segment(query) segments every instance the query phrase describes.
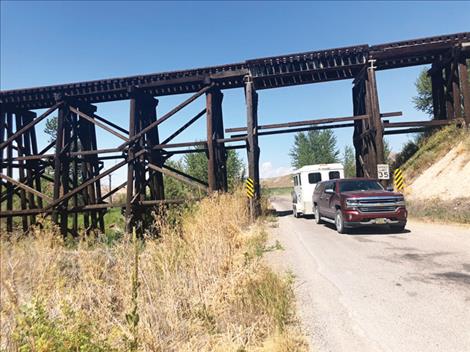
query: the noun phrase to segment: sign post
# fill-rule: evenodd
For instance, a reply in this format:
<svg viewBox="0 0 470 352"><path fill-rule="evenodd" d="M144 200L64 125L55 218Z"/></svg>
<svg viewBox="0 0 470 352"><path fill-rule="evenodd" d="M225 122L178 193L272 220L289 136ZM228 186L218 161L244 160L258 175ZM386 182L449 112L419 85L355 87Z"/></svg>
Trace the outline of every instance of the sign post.
<svg viewBox="0 0 470 352"><path fill-rule="evenodd" d="M387 180L391 179L390 178L389 164L377 164L377 171L378 179Z"/></svg>
<svg viewBox="0 0 470 352"><path fill-rule="evenodd" d="M253 179L249 178L246 179L245 186L246 194L249 199L249 203L250 211L251 222L253 222L253 212L252 210L254 206L253 201L254 196L255 192L254 187L254 183Z"/></svg>

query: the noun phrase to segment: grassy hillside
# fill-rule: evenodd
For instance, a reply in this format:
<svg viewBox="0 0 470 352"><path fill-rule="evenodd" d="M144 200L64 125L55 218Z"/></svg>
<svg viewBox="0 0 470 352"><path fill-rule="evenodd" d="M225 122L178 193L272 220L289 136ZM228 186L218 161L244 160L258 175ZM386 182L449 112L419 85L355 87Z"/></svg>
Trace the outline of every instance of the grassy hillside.
<svg viewBox="0 0 470 352"><path fill-rule="evenodd" d="M449 126L438 131L427 138L425 138L418 144L418 149L401 167L407 179L412 180L422 172L433 164L461 142L463 142L467 152L470 153L470 135L468 130L456 127L457 126Z"/></svg>
<svg viewBox="0 0 470 352"><path fill-rule="evenodd" d="M432 221L466 223L470 223L470 194L468 194L468 164L470 160L470 134L468 130L453 126L449 126L420 141L417 150L401 167L404 172L405 182L405 194L407 194L407 204L410 216Z"/></svg>
<svg viewBox="0 0 470 352"><path fill-rule="evenodd" d="M83 238L79 241L64 241L49 223L35 229L30 237L6 240L3 236L1 249L0 350L11 351L274 351L306 351L306 345L297 327L293 309L293 295L290 279L278 276L263 263L266 236L262 223L249 225L245 196L241 193L237 195L220 195L208 198L192 208L156 221L161 237L142 240L125 237L110 243L99 238Z"/></svg>

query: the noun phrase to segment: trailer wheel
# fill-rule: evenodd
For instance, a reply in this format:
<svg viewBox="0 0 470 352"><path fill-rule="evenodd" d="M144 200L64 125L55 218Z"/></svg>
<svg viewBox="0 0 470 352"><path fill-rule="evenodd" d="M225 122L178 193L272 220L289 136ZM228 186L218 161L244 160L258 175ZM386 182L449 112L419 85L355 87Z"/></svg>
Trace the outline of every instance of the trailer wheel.
<svg viewBox="0 0 470 352"><path fill-rule="evenodd" d="M293 214L294 218L299 218L299 215L296 208L296 205L293 205Z"/></svg>

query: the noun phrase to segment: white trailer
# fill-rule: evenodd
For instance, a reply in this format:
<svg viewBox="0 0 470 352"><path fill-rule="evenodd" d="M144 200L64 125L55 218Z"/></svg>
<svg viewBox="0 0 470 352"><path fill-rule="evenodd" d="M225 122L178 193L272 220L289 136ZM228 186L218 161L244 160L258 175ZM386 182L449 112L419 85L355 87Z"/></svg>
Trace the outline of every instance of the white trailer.
<svg viewBox="0 0 470 352"><path fill-rule="evenodd" d="M303 166L303 167L297 170L292 174L294 186L294 190L292 193L292 204L294 217L298 217L301 215L308 215L313 214L313 205L312 200L313 192L318 182L333 179L344 178L344 168L342 164L338 163L334 163L330 164L320 164Z"/></svg>

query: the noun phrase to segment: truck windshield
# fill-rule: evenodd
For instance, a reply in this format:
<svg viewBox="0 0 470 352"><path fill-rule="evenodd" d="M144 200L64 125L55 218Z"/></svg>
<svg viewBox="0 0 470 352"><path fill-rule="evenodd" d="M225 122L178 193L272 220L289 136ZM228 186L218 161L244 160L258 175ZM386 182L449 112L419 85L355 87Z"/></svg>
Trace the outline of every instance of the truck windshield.
<svg viewBox="0 0 470 352"><path fill-rule="evenodd" d="M349 180L351 181L346 181L340 182L340 192L357 191L379 190L383 190L382 186L379 182L371 180Z"/></svg>

